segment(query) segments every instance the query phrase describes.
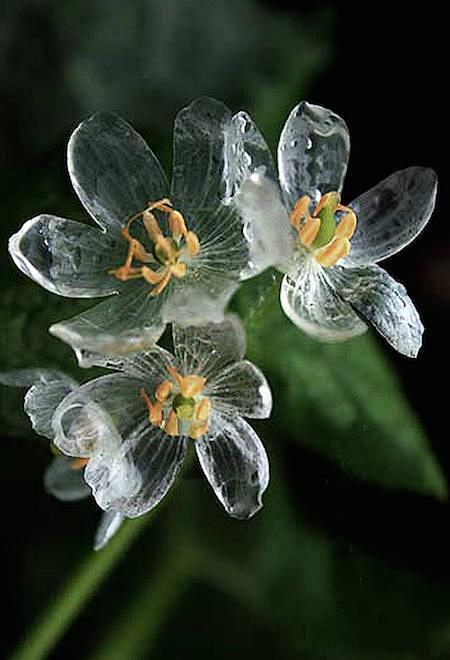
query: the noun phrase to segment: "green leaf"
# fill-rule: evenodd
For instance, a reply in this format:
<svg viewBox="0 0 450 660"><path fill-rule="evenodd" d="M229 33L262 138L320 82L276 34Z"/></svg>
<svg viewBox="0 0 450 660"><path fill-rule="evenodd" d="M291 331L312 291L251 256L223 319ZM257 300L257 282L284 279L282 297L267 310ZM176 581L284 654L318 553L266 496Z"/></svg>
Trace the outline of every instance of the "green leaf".
<svg viewBox="0 0 450 660"><path fill-rule="evenodd" d="M387 488L406 489L443 498L447 495L445 479L419 422L406 401L394 372L370 332L358 338L340 344L326 344L315 341L296 328L284 315L279 304L279 278L272 273L267 273L242 287L233 303L245 321L248 333L248 357L261 367L270 381L275 393L273 421L279 437L287 437L319 452L354 476Z"/></svg>

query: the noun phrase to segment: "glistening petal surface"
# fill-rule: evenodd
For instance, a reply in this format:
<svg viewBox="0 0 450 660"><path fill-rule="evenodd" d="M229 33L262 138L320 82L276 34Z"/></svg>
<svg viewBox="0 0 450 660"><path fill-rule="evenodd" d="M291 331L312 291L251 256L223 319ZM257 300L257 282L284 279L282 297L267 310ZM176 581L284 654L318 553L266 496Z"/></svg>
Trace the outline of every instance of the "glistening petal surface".
<svg viewBox="0 0 450 660"><path fill-rule="evenodd" d="M78 126L71 136L68 147L68 168L74 188L83 204L92 217L104 228L118 231L125 223L128 217L144 209L149 201L154 201L167 196L169 188L165 174L158 160L141 136L122 118L112 112L98 112Z"/></svg>
<svg viewBox="0 0 450 660"><path fill-rule="evenodd" d="M119 282L107 273L116 260L119 264L123 260L126 253L124 241L117 236L103 233L100 229L70 220L50 215L42 214L26 222L19 231L9 239L9 251L17 267L26 275L49 291L64 296L77 298L103 296L117 292L120 287Z"/></svg>
<svg viewBox="0 0 450 660"><path fill-rule="evenodd" d="M210 378L232 363L240 361L245 356L246 339L244 330L237 316L229 314L221 323L204 325L199 327L193 326L183 326L174 324L172 330L175 355L184 374L198 374Z"/></svg>
<svg viewBox="0 0 450 660"><path fill-rule="evenodd" d="M211 433L195 442L196 451L202 468L217 497L229 515L239 519L247 519L253 516L262 506L262 496L269 483L269 466L266 451L255 431L238 415L229 415L215 412L212 419Z"/></svg>
<svg viewBox="0 0 450 660"><path fill-rule="evenodd" d="M278 147L278 163L280 182L288 211L292 210L295 203L301 195L309 195L313 200L318 201L318 196L329 191L341 192L347 168L350 149L350 140L347 127L343 119L328 109L302 101L291 112L282 131Z"/></svg>
<svg viewBox="0 0 450 660"><path fill-rule="evenodd" d="M432 169L420 167L410 167L393 174L349 204L357 215L358 222L356 231L352 238L352 246L350 254L345 263L353 266L370 264L386 258L399 251L413 240L427 224L434 209L437 189L437 176Z"/></svg>
<svg viewBox="0 0 450 660"><path fill-rule="evenodd" d="M280 301L284 312L295 325L308 334L316 339L329 342L342 341L363 333L368 328L353 310L349 303L344 301L338 294L326 269L322 268L313 258L297 253L297 263L292 265L292 270L283 277L280 294Z"/></svg>
<svg viewBox="0 0 450 660"><path fill-rule="evenodd" d="M94 543L94 550L99 550L106 546L110 539L113 537L120 527L125 517L121 513L113 511L107 511L102 514L95 536Z"/></svg>
<svg viewBox="0 0 450 660"><path fill-rule="evenodd" d="M418 313L403 285L395 281L388 273L378 266L374 265L366 267L346 268L338 266L332 269L332 278L339 293L355 310L364 319L375 327L391 346L401 353L409 357L416 357L422 343L423 326Z"/></svg>
<svg viewBox="0 0 450 660"><path fill-rule="evenodd" d="M89 353L104 355L119 355L150 348L160 337L164 329L164 323L161 316L161 311L165 298L165 292L159 296L153 297L149 295L148 288L139 281L127 282L119 294L70 319L51 325L50 332L73 347L76 353L81 366L89 366L95 362L95 357L90 358Z"/></svg>
<svg viewBox="0 0 450 660"><path fill-rule="evenodd" d="M195 258L196 268L202 268L227 278L238 279L241 272L246 269L249 259L249 249L243 233L243 222L236 208L225 203L226 194L225 175L227 167L225 161L225 136L232 120L230 110L222 103L210 98L200 98L179 112L175 120L174 131L174 150L171 198L174 206L182 211L189 229L196 233L200 242L200 255Z"/></svg>
<svg viewBox="0 0 450 660"><path fill-rule="evenodd" d="M244 417L263 419L269 417L272 409L272 398L271 391L266 379L260 369L250 362L243 360L227 367L209 381L205 392L210 398L214 409L222 409L235 411Z"/></svg>

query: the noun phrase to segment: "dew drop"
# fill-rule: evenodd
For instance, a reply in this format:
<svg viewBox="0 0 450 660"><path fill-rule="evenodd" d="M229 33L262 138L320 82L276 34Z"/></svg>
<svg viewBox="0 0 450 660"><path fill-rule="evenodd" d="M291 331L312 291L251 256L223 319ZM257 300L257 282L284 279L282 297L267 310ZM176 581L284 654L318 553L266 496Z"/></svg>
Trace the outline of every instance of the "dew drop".
<svg viewBox="0 0 450 660"><path fill-rule="evenodd" d="M298 140L297 139L293 139L290 144L290 146L294 148L297 147L298 143Z"/></svg>
<svg viewBox="0 0 450 660"><path fill-rule="evenodd" d="M309 138L308 137L306 144L306 150L310 150L311 149L313 145L312 144L312 140Z"/></svg>

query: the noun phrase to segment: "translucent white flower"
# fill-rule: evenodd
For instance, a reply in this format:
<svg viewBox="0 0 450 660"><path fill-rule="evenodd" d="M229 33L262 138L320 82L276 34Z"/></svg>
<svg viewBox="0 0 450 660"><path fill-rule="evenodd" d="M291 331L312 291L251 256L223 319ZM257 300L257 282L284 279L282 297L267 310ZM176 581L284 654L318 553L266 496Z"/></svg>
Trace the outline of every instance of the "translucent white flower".
<svg viewBox="0 0 450 660"><path fill-rule="evenodd" d="M174 355L157 346L149 351L124 357L100 358L97 364L117 371L86 383L69 394L56 409L52 422L56 446L65 453L88 460L84 475L99 505L106 510L113 509L129 517L139 516L156 506L168 491L180 470L192 441L202 468L217 497L231 517L248 518L261 508L263 494L269 482L269 467L265 450L256 433L242 417L265 418L269 416L272 403L270 389L263 375L256 366L245 360L245 335L237 318L230 316L220 323L201 326L173 326Z"/></svg>
<svg viewBox="0 0 450 660"><path fill-rule="evenodd" d="M56 408L67 395L79 387L78 383L60 371L48 369L24 369L0 373L0 383L10 386L27 388L24 403L24 409L31 421L34 431L52 441L54 436L51 421ZM54 457L44 473L44 485L47 492L64 502L78 501L91 495L91 490L84 478L85 461L62 454ZM98 550L106 544L118 529L123 519L123 515L115 511L110 511L103 514L95 536L94 549Z"/></svg>
<svg viewBox="0 0 450 660"><path fill-rule="evenodd" d="M176 117L174 130L173 173L171 187L158 160L142 138L123 119L112 113L100 112L80 124L71 136L68 147L68 167L73 186L83 205L98 226L91 225L45 214L32 218L9 241L9 251L20 270L49 291L64 296L79 298L109 296L107 300L75 317L52 326L49 331L74 347L81 365L89 366L91 353L117 355L149 348L158 340L168 322L195 324L222 320L224 310L240 279L255 273L240 212L236 206L224 203L228 200L226 178L234 175L234 151L233 116L220 101L203 97L182 110Z"/></svg>
<svg viewBox="0 0 450 660"><path fill-rule="evenodd" d="M302 330L322 341L342 341L365 331L369 322L397 351L414 358L421 347L423 328L418 313L404 288L376 264L399 251L414 239L427 224L435 204L437 176L430 168L412 167L396 172L348 205L341 205L341 194L349 157L350 141L347 126L343 120L328 109L302 102L291 111L281 134L278 149L278 177L270 160L269 151L256 127L246 115L247 138L234 148L241 154L252 153L252 168L247 168L247 177L241 174L239 194L232 198L245 217L260 263L277 265L284 274L280 297L284 312Z"/></svg>

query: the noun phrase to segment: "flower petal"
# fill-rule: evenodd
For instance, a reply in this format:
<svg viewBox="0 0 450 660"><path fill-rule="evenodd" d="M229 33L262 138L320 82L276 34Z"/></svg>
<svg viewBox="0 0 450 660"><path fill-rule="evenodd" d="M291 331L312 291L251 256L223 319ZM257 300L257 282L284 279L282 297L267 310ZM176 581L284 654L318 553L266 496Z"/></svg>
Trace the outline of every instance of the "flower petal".
<svg viewBox="0 0 450 660"><path fill-rule="evenodd" d="M91 490L84 480L84 470L75 470L71 468L72 460L66 456L56 456L46 469L44 476L44 484L46 491L58 499L65 502L81 500L91 495Z"/></svg>
<svg viewBox="0 0 450 660"><path fill-rule="evenodd" d="M158 384L162 380L167 378L168 367L175 366L174 361L174 356L168 351L156 345L149 351L140 352L127 356L96 356L91 365L123 372L131 377L141 379L147 383L150 382Z"/></svg>
<svg viewBox="0 0 450 660"><path fill-rule="evenodd" d="M104 355L119 355L149 349L160 338L165 326L161 315L166 293L153 297L149 295L149 289L142 281L128 282L119 294L72 318L50 326L50 333L72 346L77 356L80 366L87 367L95 363L96 358L89 353Z"/></svg>
<svg viewBox="0 0 450 660"><path fill-rule="evenodd" d="M228 315L223 322L216 324L212 323L201 326L185 326L174 324L172 328L173 336L174 352L184 374L197 374L209 378L213 376L232 363L240 361L245 356L246 339L244 330L237 316L233 315Z"/></svg>
<svg viewBox="0 0 450 660"><path fill-rule="evenodd" d="M232 120L230 110L222 103L210 98L200 98L179 112L176 118L174 128L174 159L171 198L174 206L183 212L189 229L196 233L200 242L200 254L195 259L195 269L202 268L215 275L237 281L242 273L247 267L249 259L249 249L244 234L244 225L240 214L234 206L226 204L226 189L225 178L228 174L229 164L227 143Z"/></svg>
<svg viewBox="0 0 450 660"><path fill-rule="evenodd" d="M262 506L262 496L269 483L269 466L266 452L259 438L252 428L240 416L214 413L212 421L212 431L208 436L201 438L195 442L196 451L202 468L216 495L230 516L240 519L247 519L253 516Z"/></svg>
<svg viewBox="0 0 450 660"><path fill-rule="evenodd" d="M372 324L391 346L401 353L409 357L416 357L421 346L424 329L417 311L408 295L404 286L398 283L385 271L376 265L366 267L348 268L337 266L331 270L334 283L340 294L364 320Z"/></svg>
<svg viewBox="0 0 450 660"><path fill-rule="evenodd" d="M245 360L228 366L209 382L205 393L210 397L214 409L223 409L229 412L236 412L245 417L262 419L270 416L272 405L272 396L270 388L264 375L253 363Z"/></svg>
<svg viewBox="0 0 450 660"><path fill-rule="evenodd" d="M368 328L359 318L350 305L339 296L330 280L330 272L334 269L323 269L313 258L298 254L297 259L291 270L283 277L280 294L280 302L285 313L294 324L306 333L318 340L329 342L343 341L364 332Z"/></svg>
<svg viewBox="0 0 450 660"><path fill-rule="evenodd" d="M64 400L55 413L53 424L55 431L55 444L68 455L89 458L85 473L85 480L90 486L97 503L103 510L116 510L129 517L138 516L154 507L163 497L173 482L180 468L187 449L187 439L169 437L160 429L151 425L148 419L148 412L139 392L143 386L150 394L157 385L156 375L151 375L144 380L121 374L113 374L98 378L82 386Z"/></svg>
<svg viewBox="0 0 450 660"><path fill-rule="evenodd" d="M244 233L249 244L250 254L250 260L247 268L241 274L241 279L252 277L271 265L280 265L289 261L292 257L295 243L295 236L291 227L286 209L280 197L278 186L261 172L256 171L243 182L238 192L230 203L236 206L244 221Z"/></svg>
<svg viewBox="0 0 450 660"><path fill-rule="evenodd" d="M308 195L314 200L318 200L318 196L329 191L341 192L348 164L350 145L348 129L343 119L328 109L302 101L291 112L282 131L278 148L278 162L280 181L287 207L290 211L300 196Z"/></svg>
<svg viewBox="0 0 450 660"><path fill-rule="evenodd" d="M94 550L98 551L99 550L106 546L110 539L113 537L120 527L125 517L121 513L114 511L107 511L102 514L95 536L94 545Z"/></svg>
<svg viewBox="0 0 450 660"><path fill-rule="evenodd" d="M102 475L98 483L97 488L105 482L114 483L120 474L123 464L132 464L140 476L140 486L130 495L126 494L121 497L111 497L108 502L103 498L103 508L114 508L128 517L137 517L153 509L164 497L175 480L181 468L187 452L188 444L187 438L169 436L160 429L151 425L147 419L138 425L123 444L109 471L107 476Z"/></svg>
<svg viewBox="0 0 450 660"><path fill-rule="evenodd" d="M51 422L54 411L63 399L78 386L77 382L58 370L48 369L22 369L0 373L0 383L11 386L30 388L25 395L24 408L30 419L34 430L40 435L52 440L54 435Z"/></svg>
<svg viewBox="0 0 450 660"><path fill-rule="evenodd" d="M102 232L97 228L62 218L43 214L26 222L19 231L9 239L9 251L17 267L26 275L49 291L64 296L77 298L103 296L118 292L119 282L107 272L116 262L123 262L126 254L125 242L116 237Z"/></svg>
<svg viewBox="0 0 450 660"><path fill-rule="evenodd" d="M174 282L163 310L163 318L166 323L174 322L186 325L199 325L212 322L217 323L222 321L224 317L224 311L230 299L239 286L237 280L226 277L225 264L222 271L216 266L210 269L204 264L203 269L198 268L191 278L189 272L183 282Z"/></svg>
<svg viewBox="0 0 450 660"><path fill-rule="evenodd" d="M78 126L71 136L68 147L68 166L73 186L84 206L93 218L104 228L120 229L128 217L144 209L148 202L166 197L169 189L165 174L158 160L141 136L122 118L112 112L98 112Z"/></svg>
<svg viewBox="0 0 450 660"><path fill-rule="evenodd" d="M434 209L437 187L437 177L434 171L428 168L412 167L396 172L359 197L350 205L357 215L358 220L357 229L351 241L352 247L350 254L346 261L351 265L365 265L379 261L396 253L412 241L425 227Z"/></svg>

